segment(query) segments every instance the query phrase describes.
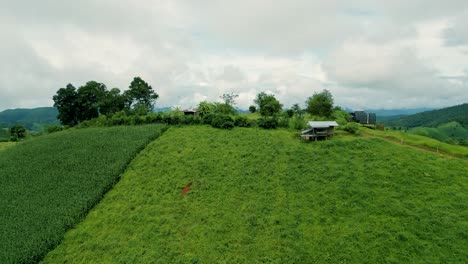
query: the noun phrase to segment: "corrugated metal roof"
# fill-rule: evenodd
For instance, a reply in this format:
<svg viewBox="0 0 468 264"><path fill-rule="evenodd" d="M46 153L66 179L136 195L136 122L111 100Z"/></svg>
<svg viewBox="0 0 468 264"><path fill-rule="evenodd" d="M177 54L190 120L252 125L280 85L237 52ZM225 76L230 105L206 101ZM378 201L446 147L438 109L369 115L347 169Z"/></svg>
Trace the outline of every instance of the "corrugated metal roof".
<svg viewBox="0 0 468 264"><path fill-rule="evenodd" d="M336 121L310 121L307 123L309 127L314 128L322 128L333 127L337 127L339 126Z"/></svg>

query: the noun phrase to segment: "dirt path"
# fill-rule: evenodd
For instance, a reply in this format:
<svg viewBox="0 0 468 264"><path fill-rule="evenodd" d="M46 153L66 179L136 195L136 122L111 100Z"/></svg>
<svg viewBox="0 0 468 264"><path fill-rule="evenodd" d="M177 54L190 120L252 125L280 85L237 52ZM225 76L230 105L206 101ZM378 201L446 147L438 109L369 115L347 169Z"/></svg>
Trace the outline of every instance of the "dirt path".
<svg viewBox="0 0 468 264"><path fill-rule="evenodd" d="M406 144L401 141L396 140L380 136L378 136L366 133L361 134L365 137L375 138L379 138L391 143L416 149L431 153L438 154L438 155L447 157L467 160L467 158L450 154L445 152L443 152L429 148L425 147Z"/></svg>

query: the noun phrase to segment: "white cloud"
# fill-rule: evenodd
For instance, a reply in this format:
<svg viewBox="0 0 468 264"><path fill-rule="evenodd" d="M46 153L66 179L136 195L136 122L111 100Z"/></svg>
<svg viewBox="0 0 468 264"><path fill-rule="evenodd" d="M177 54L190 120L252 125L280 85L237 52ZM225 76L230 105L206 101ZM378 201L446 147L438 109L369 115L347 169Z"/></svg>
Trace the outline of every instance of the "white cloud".
<svg viewBox="0 0 468 264"><path fill-rule="evenodd" d="M267 0L241 1L138 0L68 1L49 0L39 1L12 1L0 0L0 28L2 35L0 46L0 110L16 107L34 107L52 104L51 98L56 90L70 82L78 86L90 80L105 82L107 86L126 89L134 76L140 76L151 84L160 95L157 105L189 107L197 104L199 100L218 100L220 95L227 92L239 93L238 106L245 108L252 104L256 94L261 91L273 92L285 106L303 102L316 91L326 88L333 92L336 103L350 107L422 107L447 106L468 101L466 80L468 67L468 33L466 29L468 9L468 2L460 0L435 1L417 0L374 1L370 0L346 1L341 0L321 1L306 0L280 1Z"/></svg>

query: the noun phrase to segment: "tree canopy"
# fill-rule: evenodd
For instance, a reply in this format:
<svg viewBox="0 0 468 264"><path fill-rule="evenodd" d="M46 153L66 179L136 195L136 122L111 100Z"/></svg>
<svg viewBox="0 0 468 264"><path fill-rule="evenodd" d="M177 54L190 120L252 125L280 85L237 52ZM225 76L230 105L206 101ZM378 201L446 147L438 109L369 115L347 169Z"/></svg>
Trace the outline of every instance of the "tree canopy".
<svg viewBox="0 0 468 264"><path fill-rule="evenodd" d="M329 117L332 115L333 111L333 99L332 95L328 90L324 89L323 91L319 93L315 92L312 96L307 99L306 103L307 107L306 110L309 114L319 116L325 117Z"/></svg>
<svg viewBox="0 0 468 264"><path fill-rule="evenodd" d="M260 92L262 93L259 93L254 101L256 105L257 104L258 108L258 112L259 112L261 116L273 116L277 114L281 111L282 105L275 97L275 96L271 94L267 94L264 92Z"/></svg>
<svg viewBox="0 0 468 264"><path fill-rule="evenodd" d="M58 118L63 125L74 126L83 121L92 119L102 115L111 115L123 110L130 111L141 114L146 114L152 111L155 101L159 96L152 88L151 86L139 77L135 77L131 83L129 89L122 94L118 88L114 88L109 91L105 84L94 81L90 81L77 89L72 84L68 84L65 88L60 88L53 97L54 105L58 110Z"/></svg>

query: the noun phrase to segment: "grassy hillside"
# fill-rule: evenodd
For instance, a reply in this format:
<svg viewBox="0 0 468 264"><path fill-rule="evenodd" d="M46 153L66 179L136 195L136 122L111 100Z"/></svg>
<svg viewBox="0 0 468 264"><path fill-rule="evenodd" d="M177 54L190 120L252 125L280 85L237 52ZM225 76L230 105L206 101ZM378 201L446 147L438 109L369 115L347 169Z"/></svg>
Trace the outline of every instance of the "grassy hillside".
<svg viewBox="0 0 468 264"><path fill-rule="evenodd" d="M57 109L53 107L39 107L41 108L27 109L11 109L0 112L0 127L9 127L17 123L23 124L28 130L32 130L39 124L45 124L58 123L57 117L58 113Z"/></svg>
<svg viewBox="0 0 468 264"><path fill-rule="evenodd" d="M0 151L4 150L18 143L14 142L0 142Z"/></svg>
<svg viewBox="0 0 468 264"><path fill-rule="evenodd" d="M409 128L418 127L434 127L451 122L457 122L466 128L468 128L468 103L464 104L450 107L437 110L429 111L416 114L399 118L399 119L384 121L384 124L388 126L405 127Z"/></svg>
<svg viewBox="0 0 468 264"><path fill-rule="evenodd" d="M468 147L462 146L454 145L442 142L438 140L415 134L392 130L380 131L362 127L360 131L365 135L370 135L384 138L392 140L405 145L409 145L419 147L426 148L432 151L438 151L455 156L461 157L468 158Z"/></svg>
<svg viewBox="0 0 468 264"><path fill-rule="evenodd" d="M23 263L36 262L50 250L60 242L66 230L76 224L102 197L105 192L111 188L132 158L150 141L159 135L165 127L147 126L135 126L73 130L69 130L44 136L17 144L13 147L2 150L0 156L0 263Z"/></svg>
<svg viewBox="0 0 468 264"><path fill-rule="evenodd" d="M463 127L462 125L456 122L451 122L439 126L435 128L419 127L414 128L409 130L408 132L411 133L428 137L436 139L440 141L453 143L457 143L466 141L466 144L468 144L468 128Z"/></svg>
<svg viewBox="0 0 468 264"><path fill-rule="evenodd" d="M89 214L85 220L67 233L63 242L45 258L45 263L254 263L378 263L385 262L418 263L463 262L468 258L467 226L468 183L467 160L444 158L434 154L390 143L378 138L347 138L321 142L301 143L293 133L283 130L272 131L236 128L231 131L219 130L207 127L172 128L157 140L148 145L130 165L120 181ZM190 190L184 198L181 191L191 183Z"/></svg>

